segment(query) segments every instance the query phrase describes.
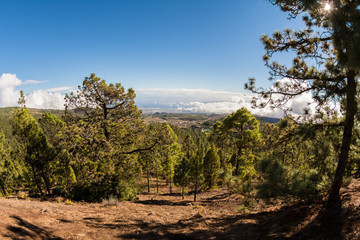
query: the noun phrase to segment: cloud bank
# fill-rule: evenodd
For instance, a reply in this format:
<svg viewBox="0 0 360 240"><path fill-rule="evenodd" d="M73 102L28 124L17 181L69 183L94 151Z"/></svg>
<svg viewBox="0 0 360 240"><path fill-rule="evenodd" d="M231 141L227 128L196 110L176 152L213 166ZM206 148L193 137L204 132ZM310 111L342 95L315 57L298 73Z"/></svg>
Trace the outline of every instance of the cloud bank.
<svg viewBox="0 0 360 240"><path fill-rule="evenodd" d="M244 107L248 109L254 114L262 116L279 118L283 117L284 113L281 109L272 109L268 107L260 109L258 108L252 109L251 99L256 95L249 93L240 93L224 91L216 91L200 89L195 90L189 89L140 89L136 91L137 95L136 102L145 112L160 112L164 109L176 112L187 112L228 114ZM286 106L292 108L292 114L302 115L304 112L304 108L310 109L310 113L315 113L315 104L313 99L311 93L307 93L297 96L288 102Z"/></svg>
<svg viewBox="0 0 360 240"><path fill-rule="evenodd" d="M70 87L62 87L58 88L43 90L38 90L31 92L25 96L26 100L26 106L30 108L49 109L64 109L64 94L60 93L63 91L73 89ZM18 102L20 95L20 90L16 89L23 85L30 84L38 84L44 82L32 80L23 81L17 78L16 74L5 73L0 76L0 107L9 107L18 106Z"/></svg>
<svg viewBox="0 0 360 240"><path fill-rule="evenodd" d="M282 109L272 109L268 107L260 109L258 108L253 109L251 102L254 95L250 93L243 93L224 91L217 91L202 89L166 89L154 88L152 89L139 89L135 90L137 96L135 100L137 105L145 112L183 112L206 113L228 114L244 107L248 109L254 114L261 116L280 118L284 116ZM58 88L42 89L31 92L26 95L27 107L31 108L48 109L64 109L64 96L63 92L68 92L75 89L72 87L56 87ZM27 84L39 84L43 82L33 80L23 81L17 78L16 74L9 74L7 73L0 76L0 107L18 106L18 102L21 86ZM310 92L294 97L285 106L291 108L293 114L302 115L305 108L309 109L309 114L314 114L316 106ZM288 84L290 80L284 78L280 84ZM329 106L338 107L333 104Z"/></svg>

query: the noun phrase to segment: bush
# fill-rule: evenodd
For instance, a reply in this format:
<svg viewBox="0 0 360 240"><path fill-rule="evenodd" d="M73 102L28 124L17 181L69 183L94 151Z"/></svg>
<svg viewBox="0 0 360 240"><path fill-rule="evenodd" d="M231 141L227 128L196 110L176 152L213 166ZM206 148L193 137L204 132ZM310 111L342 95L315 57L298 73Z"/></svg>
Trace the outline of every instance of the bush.
<svg viewBox="0 0 360 240"><path fill-rule="evenodd" d="M89 202L99 202L112 196L116 197L117 199L124 200L131 200L129 201L135 200L138 188L133 183L132 185L128 182L121 180L116 176L103 176L105 177L94 179L95 180L79 181L74 184L71 190L71 194L73 199L78 201L83 200Z"/></svg>
<svg viewBox="0 0 360 240"><path fill-rule="evenodd" d="M119 203L119 199L114 196L111 195L109 198L105 199L102 200L102 204L105 206L117 206Z"/></svg>
<svg viewBox="0 0 360 240"><path fill-rule="evenodd" d="M240 206L239 205L238 211L241 212L246 213L254 207L255 203L253 201L249 200L244 200Z"/></svg>
<svg viewBox="0 0 360 240"><path fill-rule="evenodd" d="M257 186L258 191L257 194L258 197L268 199L281 197L286 199L290 197L290 196L301 199L310 199L319 196L320 192L320 187L321 177L316 170L311 170L308 172L303 172L299 170L294 170L290 168L285 166L278 161L274 160L266 159L260 162L259 170L262 174L263 178L263 182Z"/></svg>
<svg viewBox="0 0 360 240"><path fill-rule="evenodd" d="M230 183L232 179L232 176L233 168L231 163L225 165L225 168L221 168L219 171L219 179L221 180L221 184L229 186Z"/></svg>
<svg viewBox="0 0 360 240"><path fill-rule="evenodd" d="M22 191L19 191L17 194L17 199L26 200L28 197L26 193Z"/></svg>
<svg viewBox="0 0 360 240"><path fill-rule="evenodd" d="M67 193L65 187L61 186L57 186L52 190L52 194L58 196L67 196Z"/></svg>

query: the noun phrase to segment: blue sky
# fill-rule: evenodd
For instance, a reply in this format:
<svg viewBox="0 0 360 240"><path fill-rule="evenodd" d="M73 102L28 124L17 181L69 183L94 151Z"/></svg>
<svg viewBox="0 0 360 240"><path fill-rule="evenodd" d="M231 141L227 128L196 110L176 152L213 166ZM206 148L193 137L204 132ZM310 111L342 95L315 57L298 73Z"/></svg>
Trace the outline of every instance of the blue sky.
<svg viewBox="0 0 360 240"><path fill-rule="evenodd" d="M40 0L0 0L0 7L0 74L15 74L20 83L11 85L13 91L24 90L29 96L35 92L44 91L63 94L70 89L80 85L85 76L89 76L93 72L108 82L119 82L127 88L133 87L138 94L140 105L152 105L156 99L164 104L172 101L169 96L165 99L157 95L155 89L160 89L159 94L163 94L168 89L206 90L210 95L196 101L205 102L218 101L211 90L218 94L222 92L245 93L243 86L249 77L256 77L259 86L269 87L268 72L262 61L264 50L259 38L263 33L270 34L276 30L281 30L286 27L297 28L301 26L298 20L287 20L287 13L282 13L279 8L264 0L121 0L114 1L75 0L54 0L50 1ZM0 81L0 99L6 98L6 84ZM9 82L3 75L2 80ZM150 88L152 96L147 93ZM5 106L4 99L0 105Z"/></svg>

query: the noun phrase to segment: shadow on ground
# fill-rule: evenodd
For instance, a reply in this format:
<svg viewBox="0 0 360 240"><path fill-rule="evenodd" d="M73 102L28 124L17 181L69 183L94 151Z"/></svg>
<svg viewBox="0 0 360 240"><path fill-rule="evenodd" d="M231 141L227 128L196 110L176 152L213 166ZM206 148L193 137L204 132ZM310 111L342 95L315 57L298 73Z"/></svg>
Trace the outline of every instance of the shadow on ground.
<svg viewBox="0 0 360 240"><path fill-rule="evenodd" d="M17 216L14 215L10 217L14 219L18 222L15 226L11 226L11 225L7 227L9 233L8 233L3 236L12 239L41 239L58 240L62 240L62 238L53 235L51 231L41 227L33 224Z"/></svg>
<svg viewBox="0 0 360 240"><path fill-rule="evenodd" d="M174 223L161 223L154 221L146 221L143 219L116 219L109 222L102 218L96 217L90 217L82 218L81 222L85 223L87 227L95 229L99 228L104 229L112 229L119 233L116 237L123 239L215 239L243 239L260 240L267 239L271 240L280 239L324 239L333 240L358 239L359 235L356 231L360 226L353 223L360 223L360 218L359 207L351 206L344 207L340 205L334 205L330 207L324 207L324 202L317 202L315 203L301 203L290 206L283 207L277 210L254 213L235 213L231 215L211 217L199 213L189 218L182 219ZM8 233L3 236L12 239L44 239L61 240L62 238L55 236L52 231L44 227L35 225L17 216L10 216L18 222L7 227ZM171 205L178 202L150 200L151 202L137 201L142 204ZM67 222L67 220L61 219L57 219L61 222Z"/></svg>
<svg viewBox="0 0 360 240"><path fill-rule="evenodd" d="M193 202L191 201L178 201L162 200L158 200L155 199L151 200L144 200L140 201L140 200L134 202L137 203L138 203L146 205L161 205L178 206L184 206L188 205Z"/></svg>
<svg viewBox="0 0 360 240"><path fill-rule="evenodd" d="M346 239L342 236L342 232L344 225L344 218L348 214L339 206L334 206L330 208L323 208L318 205L318 208L314 208L310 205L296 205L288 207L284 207L277 211L261 212L262 213L237 215L221 218L205 218L199 215L186 220L182 220L174 224L167 225L157 224L148 224L140 221L136 227L142 230L131 234L125 234L118 236L119 238L130 239L255 239L253 240L272 239Z"/></svg>
<svg viewBox="0 0 360 240"><path fill-rule="evenodd" d="M351 219L347 220L350 213L352 217L354 213L349 210L343 210L340 205L329 208L322 207L322 203L306 204L303 203L285 207L275 211L268 211L257 213L241 214L241 213L221 217L206 217L199 214L187 219L183 219L175 223L169 224L163 224L155 222L147 222L143 220L134 220L131 224L127 221L121 220L116 220L111 223L104 223L97 219L88 218L84 219L88 227L116 229L126 233L116 236L122 239L231 239L250 239L254 240L271 239L348 239L341 235L345 226L350 227ZM155 204L170 204L166 202L156 202ZM357 221L360 219L352 219ZM352 231L352 229L347 230Z"/></svg>

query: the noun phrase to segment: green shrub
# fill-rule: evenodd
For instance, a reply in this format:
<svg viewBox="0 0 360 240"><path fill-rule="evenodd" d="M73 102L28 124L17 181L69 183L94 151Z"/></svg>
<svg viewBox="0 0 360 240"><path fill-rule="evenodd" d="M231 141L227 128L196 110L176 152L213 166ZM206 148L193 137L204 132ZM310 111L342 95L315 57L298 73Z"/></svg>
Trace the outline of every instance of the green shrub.
<svg viewBox="0 0 360 240"><path fill-rule="evenodd" d="M28 197L26 193L22 191L19 191L17 194L17 199L26 200Z"/></svg>
<svg viewBox="0 0 360 240"><path fill-rule="evenodd" d="M52 194L58 196L67 196L67 194L66 190L64 186L57 186L52 190Z"/></svg>
<svg viewBox="0 0 360 240"><path fill-rule="evenodd" d="M230 193L234 193L247 194L253 191L254 189L253 185L251 180L244 180L239 177L234 176L228 181L227 186L227 188Z"/></svg>
<svg viewBox="0 0 360 240"><path fill-rule="evenodd" d="M316 170L311 170L307 172L304 172L300 170L294 170L290 168L285 166L278 161L274 160L266 159L261 161L259 166L259 170L262 174L263 180L264 181L257 186L257 196L263 198L267 199L274 198L283 198L288 199L290 196L301 199L310 199L319 196L320 192L320 183L322 179Z"/></svg>
<svg viewBox="0 0 360 240"><path fill-rule="evenodd" d="M136 195L139 188L134 184L121 180L116 176L104 176L104 177L91 180L89 179L85 181L79 181L74 184L71 190L71 194L73 199L78 201L83 200L89 202L99 202L103 199L108 199L111 195L121 200L129 200L131 201L136 199Z"/></svg>

